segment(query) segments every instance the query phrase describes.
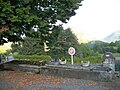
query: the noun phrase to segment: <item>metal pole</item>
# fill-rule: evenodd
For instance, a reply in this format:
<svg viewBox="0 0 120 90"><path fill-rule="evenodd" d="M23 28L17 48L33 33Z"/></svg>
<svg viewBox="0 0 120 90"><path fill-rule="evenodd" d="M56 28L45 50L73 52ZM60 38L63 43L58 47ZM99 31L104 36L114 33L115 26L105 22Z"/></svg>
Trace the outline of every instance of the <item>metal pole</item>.
<svg viewBox="0 0 120 90"><path fill-rule="evenodd" d="M71 55L71 63L73 66L73 55Z"/></svg>

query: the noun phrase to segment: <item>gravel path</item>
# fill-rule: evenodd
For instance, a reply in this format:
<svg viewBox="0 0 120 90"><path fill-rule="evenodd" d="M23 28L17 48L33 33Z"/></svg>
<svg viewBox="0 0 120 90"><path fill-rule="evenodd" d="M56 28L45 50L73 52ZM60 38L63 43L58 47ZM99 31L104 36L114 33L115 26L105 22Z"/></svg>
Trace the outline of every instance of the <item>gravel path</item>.
<svg viewBox="0 0 120 90"><path fill-rule="evenodd" d="M0 71L0 90L114 90L111 87L107 86L107 83L105 87L103 83L101 83L101 84L97 82L89 80L78 79L57 77L49 76L44 76L39 74L29 73L22 72L10 71Z"/></svg>

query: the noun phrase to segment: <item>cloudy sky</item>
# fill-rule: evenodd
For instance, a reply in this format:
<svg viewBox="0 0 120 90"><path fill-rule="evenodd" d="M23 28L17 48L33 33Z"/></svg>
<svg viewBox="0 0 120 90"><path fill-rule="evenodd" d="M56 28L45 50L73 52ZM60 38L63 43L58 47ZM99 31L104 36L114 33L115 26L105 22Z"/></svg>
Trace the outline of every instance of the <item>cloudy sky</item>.
<svg viewBox="0 0 120 90"><path fill-rule="evenodd" d="M75 33L76 31L79 37L82 31L83 34L84 32L85 37L89 39L101 39L107 36L113 32L116 31L120 30L120 0L85 0L82 2L82 6L80 6L80 7L76 12L77 14L71 18L67 25L64 26L66 27L70 27Z"/></svg>

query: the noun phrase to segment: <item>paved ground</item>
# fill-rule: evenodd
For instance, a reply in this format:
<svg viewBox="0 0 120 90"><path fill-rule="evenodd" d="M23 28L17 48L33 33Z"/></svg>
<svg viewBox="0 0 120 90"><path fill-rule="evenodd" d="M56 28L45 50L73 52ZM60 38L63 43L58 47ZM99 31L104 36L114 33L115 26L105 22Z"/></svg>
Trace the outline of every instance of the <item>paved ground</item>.
<svg viewBox="0 0 120 90"><path fill-rule="evenodd" d="M118 89L112 88L115 86L111 86L110 83L95 82L95 81L79 79L75 79L65 78L49 76L44 76L39 74L29 73L22 72L10 71L0 71L0 90L119 90L120 86L119 82L118 85Z"/></svg>

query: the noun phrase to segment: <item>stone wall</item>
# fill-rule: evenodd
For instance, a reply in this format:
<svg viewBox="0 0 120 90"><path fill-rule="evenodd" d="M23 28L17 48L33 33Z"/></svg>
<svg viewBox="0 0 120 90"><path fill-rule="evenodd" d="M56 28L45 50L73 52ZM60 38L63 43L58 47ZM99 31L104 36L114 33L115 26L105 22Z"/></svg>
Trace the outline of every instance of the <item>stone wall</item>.
<svg viewBox="0 0 120 90"><path fill-rule="evenodd" d="M4 69L4 65L0 63L0 70L3 70Z"/></svg>
<svg viewBox="0 0 120 90"><path fill-rule="evenodd" d="M33 72L38 73L40 69L40 68L41 67L32 65L20 64L16 64L18 65L12 64L4 64L4 69L6 69L18 71L29 72Z"/></svg>
<svg viewBox="0 0 120 90"><path fill-rule="evenodd" d="M98 76L100 75L100 72L94 72L85 70L75 69L63 68L59 68L45 67L41 67L40 72L41 74L48 75L58 76L72 78L84 79L89 80L98 80Z"/></svg>
<svg viewBox="0 0 120 90"><path fill-rule="evenodd" d="M88 69L84 70L76 68L71 68L59 66L60 67L56 66L36 66L32 65L18 64L14 65L16 64L4 64L4 68L6 69L18 71L29 72L37 73L45 75L60 76L60 77L75 78L88 80L103 81L107 81L111 80L113 76L111 75L113 75L111 72L111 74L107 72L94 71L86 70Z"/></svg>
<svg viewBox="0 0 120 90"><path fill-rule="evenodd" d="M120 57L115 57L115 70L120 72Z"/></svg>

